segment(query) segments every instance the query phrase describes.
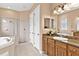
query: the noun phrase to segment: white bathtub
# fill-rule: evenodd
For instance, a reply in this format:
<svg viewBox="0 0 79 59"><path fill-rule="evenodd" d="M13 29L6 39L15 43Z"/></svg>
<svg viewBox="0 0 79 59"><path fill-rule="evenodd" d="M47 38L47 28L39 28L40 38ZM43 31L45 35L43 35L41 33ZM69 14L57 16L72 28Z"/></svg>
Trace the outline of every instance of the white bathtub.
<svg viewBox="0 0 79 59"><path fill-rule="evenodd" d="M0 49L7 47L13 44L14 43L12 39L13 38L7 37L0 37Z"/></svg>
<svg viewBox="0 0 79 59"><path fill-rule="evenodd" d="M14 47L13 48L14 40L14 39L10 37L0 37L0 56L6 56L9 55L7 56L12 55L14 54L11 54L12 50Z"/></svg>

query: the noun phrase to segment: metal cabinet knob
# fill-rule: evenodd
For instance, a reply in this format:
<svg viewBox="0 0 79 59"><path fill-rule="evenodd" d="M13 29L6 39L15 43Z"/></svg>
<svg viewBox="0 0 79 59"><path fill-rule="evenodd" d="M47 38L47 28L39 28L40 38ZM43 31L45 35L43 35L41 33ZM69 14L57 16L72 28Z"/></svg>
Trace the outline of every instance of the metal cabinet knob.
<svg viewBox="0 0 79 59"><path fill-rule="evenodd" d="M76 49L73 49L73 51L76 51Z"/></svg>
<svg viewBox="0 0 79 59"><path fill-rule="evenodd" d="M36 34L39 35L41 34Z"/></svg>

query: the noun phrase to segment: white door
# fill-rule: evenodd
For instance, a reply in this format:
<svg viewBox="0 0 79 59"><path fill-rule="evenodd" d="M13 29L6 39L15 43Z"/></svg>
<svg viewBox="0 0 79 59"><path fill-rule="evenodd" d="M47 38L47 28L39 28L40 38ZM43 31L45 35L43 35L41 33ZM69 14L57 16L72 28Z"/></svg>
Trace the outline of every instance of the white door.
<svg viewBox="0 0 79 59"><path fill-rule="evenodd" d="M20 37L19 35L20 39L19 37L19 42L22 43L26 42L26 21L24 20L20 20ZM28 33L27 32L27 34L28 34Z"/></svg>
<svg viewBox="0 0 79 59"><path fill-rule="evenodd" d="M34 45L39 51L40 47L40 5L36 7L34 11L34 42L35 44Z"/></svg>

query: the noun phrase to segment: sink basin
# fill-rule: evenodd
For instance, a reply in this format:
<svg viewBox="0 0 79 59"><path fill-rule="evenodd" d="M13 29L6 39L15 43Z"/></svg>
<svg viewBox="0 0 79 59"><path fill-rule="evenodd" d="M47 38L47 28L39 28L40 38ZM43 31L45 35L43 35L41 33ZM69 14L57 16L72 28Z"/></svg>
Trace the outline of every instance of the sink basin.
<svg viewBox="0 0 79 59"><path fill-rule="evenodd" d="M66 41L68 40L68 38L60 37L53 37L54 39Z"/></svg>

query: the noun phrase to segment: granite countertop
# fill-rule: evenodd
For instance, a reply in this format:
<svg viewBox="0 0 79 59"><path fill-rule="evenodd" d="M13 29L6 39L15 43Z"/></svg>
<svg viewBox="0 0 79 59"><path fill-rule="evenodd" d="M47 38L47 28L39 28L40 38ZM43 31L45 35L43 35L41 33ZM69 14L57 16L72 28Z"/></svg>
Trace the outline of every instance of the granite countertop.
<svg viewBox="0 0 79 59"><path fill-rule="evenodd" d="M58 41L68 44L73 45L77 47L79 47L79 40L75 38L68 38L68 40L64 40L66 41L62 40L54 39L53 37L55 36L56 38L56 35L52 35L52 36L44 34L44 36L49 37L47 38L51 38ZM58 36L57 35L57 37L58 37Z"/></svg>

